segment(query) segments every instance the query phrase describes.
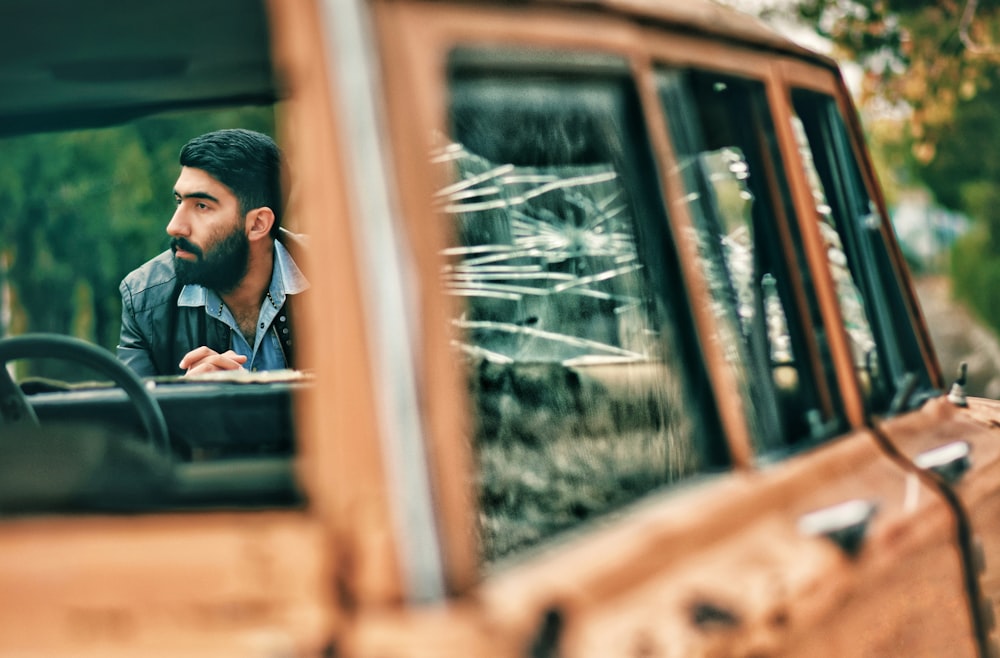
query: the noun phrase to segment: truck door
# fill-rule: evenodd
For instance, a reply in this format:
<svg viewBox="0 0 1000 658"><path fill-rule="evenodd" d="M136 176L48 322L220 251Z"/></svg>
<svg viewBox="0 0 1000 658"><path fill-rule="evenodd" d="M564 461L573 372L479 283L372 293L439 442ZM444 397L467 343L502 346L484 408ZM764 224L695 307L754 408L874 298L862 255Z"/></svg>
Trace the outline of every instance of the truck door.
<svg viewBox="0 0 1000 658"><path fill-rule="evenodd" d="M970 584L986 633L992 625L1000 592L1000 536L995 521L1000 503L1000 490L997 485L1000 453L997 443L997 404L991 401L965 398L960 390L950 397L951 385L942 378L901 257L878 190L842 105L837 103L829 86L823 88L792 67L788 72L793 81L791 120L811 183L820 229L831 257L829 263L865 409L878 433L917 467L933 474L957 511Z"/></svg>
<svg viewBox="0 0 1000 658"><path fill-rule="evenodd" d="M496 655L803 655L977 655L956 518L932 482L889 455L844 391L843 350L829 343L830 319L815 301L824 285L811 278L781 155L773 105L781 96L771 57L729 43L645 27L610 12L415 2L378 5L375 21L405 241L415 264L423 360L416 374L423 396L428 457L438 509L455 509L446 493L467 491L468 510L443 515L443 596L396 614L360 614L345 643L362 653L402 655L456 638L446 620L464 618Z"/></svg>

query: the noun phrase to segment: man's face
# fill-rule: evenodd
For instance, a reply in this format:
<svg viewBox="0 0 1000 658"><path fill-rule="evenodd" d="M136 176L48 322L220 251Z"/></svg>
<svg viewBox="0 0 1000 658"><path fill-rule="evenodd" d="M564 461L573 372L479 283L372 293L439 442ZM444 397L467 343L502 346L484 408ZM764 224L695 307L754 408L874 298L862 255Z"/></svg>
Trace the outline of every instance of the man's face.
<svg viewBox="0 0 1000 658"><path fill-rule="evenodd" d="M177 208L167 228L175 258L175 267L179 280L184 284L199 284L221 293L229 292L237 286L248 269L249 242L245 230L245 222L235 195L225 186L203 170L183 166L174 188Z"/></svg>

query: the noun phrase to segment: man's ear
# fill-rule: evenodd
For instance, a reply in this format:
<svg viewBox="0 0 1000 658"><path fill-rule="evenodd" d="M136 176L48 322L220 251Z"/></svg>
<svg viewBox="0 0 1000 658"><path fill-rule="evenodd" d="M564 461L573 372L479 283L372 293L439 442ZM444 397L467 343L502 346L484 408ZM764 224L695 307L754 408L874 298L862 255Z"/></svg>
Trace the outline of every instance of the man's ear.
<svg viewBox="0 0 1000 658"><path fill-rule="evenodd" d="M268 237L275 220L273 211L268 207L261 207L252 210L248 213L246 218L248 239L252 241Z"/></svg>

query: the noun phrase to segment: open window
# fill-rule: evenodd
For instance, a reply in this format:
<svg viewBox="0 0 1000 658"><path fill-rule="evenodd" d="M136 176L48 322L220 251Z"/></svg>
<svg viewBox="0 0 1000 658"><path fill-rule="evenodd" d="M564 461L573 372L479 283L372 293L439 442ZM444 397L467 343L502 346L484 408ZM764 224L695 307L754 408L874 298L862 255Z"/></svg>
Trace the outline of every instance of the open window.
<svg viewBox="0 0 1000 658"><path fill-rule="evenodd" d="M11 9L24 24L46 23L47 37L41 42L27 32L13 36L5 56L6 92L0 102L4 120L0 126L0 200L6 211L0 226L0 339L53 336L48 344L19 342L4 352L0 364L12 383L3 393L19 392L39 423L12 422L3 405L0 434L0 514L117 512L301 506L303 500L291 465L297 446L292 397L310 383L304 372L193 381L170 377L144 381L138 400L111 384L110 368L88 369L88 354L112 360L122 318L118 283L129 272L168 247L165 228L174 209L171 191L179 170L178 151L188 139L215 129L241 127L277 136L275 115L282 91L274 85L266 7L237 0L216 5L203 18L226 16L231 29L220 35L208 19L192 24L167 19L182 8L162 5L108 12L106 19L92 20L92 9L79 2ZM165 420L164 436L151 440L148 413L136 412L137 407L158 408ZM80 339L58 359L53 346L70 337ZM286 213L284 226L295 229L295 218ZM144 58L135 62L129 49L141 50ZM0 394L0 405L9 404L10 397Z"/></svg>

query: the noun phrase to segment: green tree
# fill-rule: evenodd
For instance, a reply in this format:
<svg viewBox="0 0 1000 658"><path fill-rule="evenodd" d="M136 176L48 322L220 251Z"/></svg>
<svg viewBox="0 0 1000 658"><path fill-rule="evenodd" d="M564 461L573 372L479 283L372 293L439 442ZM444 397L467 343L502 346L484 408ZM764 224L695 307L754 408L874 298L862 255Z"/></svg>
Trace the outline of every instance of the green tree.
<svg viewBox="0 0 1000 658"><path fill-rule="evenodd" d="M1000 86L996 73L992 73L989 86L982 89L975 97L956 106L953 121L943 128L935 157L921 168L921 177L942 204L958 209L976 220L974 229L958 241L951 261L954 296L968 302L978 315L994 328L1000 331L1000 215L995 210L1000 207L1000 113Z"/></svg>

